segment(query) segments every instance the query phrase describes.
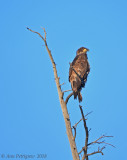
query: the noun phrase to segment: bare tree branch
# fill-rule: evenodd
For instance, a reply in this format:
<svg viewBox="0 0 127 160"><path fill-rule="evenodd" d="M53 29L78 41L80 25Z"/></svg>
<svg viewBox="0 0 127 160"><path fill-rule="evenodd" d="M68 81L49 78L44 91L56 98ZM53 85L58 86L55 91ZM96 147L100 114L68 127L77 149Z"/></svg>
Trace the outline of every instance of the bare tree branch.
<svg viewBox="0 0 127 160"><path fill-rule="evenodd" d="M76 144L74 139L72 131L71 126L70 120L67 108L66 103L63 99L63 92L62 92L60 84L59 79L57 72L56 65L52 56L50 49L48 47L46 39L46 32L44 28L43 29L45 34L45 38L38 32L32 30L27 27L28 30L39 35L42 39L44 41L45 45L46 48L51 61L54 73L54 75L56 83L58 94L61 107L63 114L64 119L66 127L66 130L70 145L72 153L73 159L74 160L79 160L79 156L77 150Z"/></svg>
<svg viewBox="0 0 127 160"><path fill-rule="evenodd" d="M73 127L74 131L74 141L76 137L76 129L77 128Z"/></svg>
<svg viewBox="0 0 127 160"><path fill-rule="evenodd" d="M115 146L111 144L104 141L100 142L96 142L94 143L100 144L104 144L109 145L115 148Z"/></svg>
<svg viewBox="0 0 127 160"><path fill-rule="evenodd" d="M72 129L74 126L76 129L77 125L83 120L82 118L73 126L72 125ZM86 117L90 114L93 113L91 112L93 111L89 112L84 116ZM88 119L86 119L86 120L87 120Z"/></svg>
<svg viewBox="0 0 127 160"><path fill-rule="evenodd" d="M94 144L103 144L101 143L109 145L115 148L115 146L111 144L104 141L98 141L104 138L108 138L107 137L109 138L114 136L109 136L103 135L96 140L88 144L88 146Z"/></svg>
<svg viewBox="0 0 127 160"><path fill-rule="evenodd" d="M44 39L43 36L40 36L42 35L38 32L34 31L27 27L28 30L39 35L42 39L44 41L46 41L45 37Z"/></svg>
<svg viewBox="0 0 127 160"><path fill-rule="evenodd" d="M98 151L93 152L89 154L87 154L87 156L94 155L94 154L101 153L103 155L105 154L101 151L106 148L105 147L104 145L100 150L98 147Z"/></svg>
<svg viewBox="0 0 127 160"><path fill-rule="evenodd" d="M64 93L67 92L72 91L72 89L63 91Z"/></svg>
<svg viewBox="0 0 127 160"><path fill-rule="evenodd" d="M84 154L82 160L86 159L87 160L88 160L87 152L88 140L89 135L88 131L88 127L87 127L85 118L82 107L80 104L79 106L81 113L84 125L86 136L85 143L85 147L83 148Z"/></svg>
<svg viewBox="0 0 127 160"><path fill-rule="evenodd" d="M61 86L65 84L66 83L62 83L62 84L59 85Z"/></svg>
<svg viewBox="0 0 127 160"><path fill-rule="evenodd" d="M73 92L69 94L66 99L65 102L67 104L69 99L74 93Z"/></svg>
<svg viewBox="0 0 127 160"><path fill-rule="evenodd" d="M77 154L81 154L84 149L84 147L82 147L81 151Z"/></svg>
<svg viewBox="0 0 127 160"><path fill-rule="evenodd" d="M73 126L71 127L74 128L75 127L76 129L77 125L83 120L82 118Z"/></svg>
<svg viewBox="0 0 127 160"><path fill-rule="evenodd" d="M45 36L45 40L46 42L46 38L47 32L46 34L45 28L40 27L44 30Z"/></svg>
<svg viewBox="0 0 127 160"><path fill-rule="evenodd" d="M85 153L82 158L82 160L86 160L85 159L89 160L88 159L88 155L86 159L86 157Z"/></svg>

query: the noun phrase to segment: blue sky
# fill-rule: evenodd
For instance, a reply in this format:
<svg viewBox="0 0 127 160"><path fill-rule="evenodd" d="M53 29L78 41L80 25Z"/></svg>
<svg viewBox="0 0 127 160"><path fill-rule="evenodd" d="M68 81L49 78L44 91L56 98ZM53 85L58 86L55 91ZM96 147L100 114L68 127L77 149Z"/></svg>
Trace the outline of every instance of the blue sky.
<svg viewBox="0 0 127 160"><path fill-rule="evenodd" d="M72 159L70 147L66 133L64 121L58 98L52 67L48 55L41 39L36 35L25 29L28 27L43 34L41 27L45 27L47 34L47 42L57 65L58 73L60 77L60 82L66 84L62 86L63 91L71 88L68 80L69 62L72 62L78 48L83 46L89 48L88 58L90 63L91 69L85 89L82 90L84 111L86 113L93 111L89 116L87 122L89 128L91 128L89 142L95 140L103 134L115 136L113 139L105 139L117 147L115 149L109 146L104 151L104 156L99 155L91 156L89 160L125 159L127 146L126 141L127 129L126 124L127 100L127 74L126 70L127 48L127 2L124 0L95 0L88 1L84 0L74 1L42 0L24 0L20 1L14 0L5 0L0 2L1 9L0 10L1 27L0 32L0 109L0 159L2 154L10 154L14 155L19 154L47 154L47 159L61 160ZM81 117L78 103L71 98L68 104L68 109L73 126ZM77 147L79 152L84 144L84 130L81 122L77 129ZM89 149L89 152L94 151L97 147L94 146ZM65 97L70 93L66 93Z"/></svg>

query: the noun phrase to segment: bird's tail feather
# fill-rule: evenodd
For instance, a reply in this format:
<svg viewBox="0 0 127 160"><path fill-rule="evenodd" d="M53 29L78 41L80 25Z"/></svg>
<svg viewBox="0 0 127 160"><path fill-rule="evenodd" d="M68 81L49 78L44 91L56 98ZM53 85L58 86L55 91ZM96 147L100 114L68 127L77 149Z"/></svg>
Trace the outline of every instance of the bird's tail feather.
<svg viewBox="0 0 127 160"><path fill-rule="evenodd" d="M79 102L82 102L82 96L80 92L78 92L78 98Z"/></svg>
<svg viewBox="0 0 127 160"><path fill-rule="evenodd" d="M79 102L82 102L82 96L80 92L74 92L74 99L76 99L78 95L78 98Z"/></svg>
<svg viewBox="0 0 127 160"><path fill-rule="evenodd" d="M76 99L78 95L78 99L80 103L82 100L82 96L80 92L80 91L77 90L77 82L75 81L73 81L73 89L74 95L74 99Z"/></svg>
<svg viewBox="0 0 127 160"><path fill-rule="evenodd" d="M78 94L76 93L78 92L74 92L74 99L76 99Z"/></svg>

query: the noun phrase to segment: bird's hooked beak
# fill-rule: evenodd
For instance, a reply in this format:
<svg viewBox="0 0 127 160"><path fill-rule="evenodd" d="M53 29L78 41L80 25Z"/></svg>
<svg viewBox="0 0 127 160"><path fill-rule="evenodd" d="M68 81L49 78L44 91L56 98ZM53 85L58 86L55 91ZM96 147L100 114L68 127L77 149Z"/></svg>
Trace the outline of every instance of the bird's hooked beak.
<svg viewBox="0 0 127 160"><path fill-rule="evenodd" d="M82 51L86 52L90 50L88 48L83 48L85 49Z"/></svg>

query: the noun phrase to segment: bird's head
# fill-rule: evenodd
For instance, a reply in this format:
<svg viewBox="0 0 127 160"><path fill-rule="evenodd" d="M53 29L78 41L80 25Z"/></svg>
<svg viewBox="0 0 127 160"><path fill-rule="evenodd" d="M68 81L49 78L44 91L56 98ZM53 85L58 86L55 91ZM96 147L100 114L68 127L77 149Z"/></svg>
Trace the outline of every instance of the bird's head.
<svg viewBox="0 0 127 160"><path fill-rule="evenodd" d="M84 47L82 47L78 49L76 53L78 55L84 53L85 53L90 50Z"/></svg>

